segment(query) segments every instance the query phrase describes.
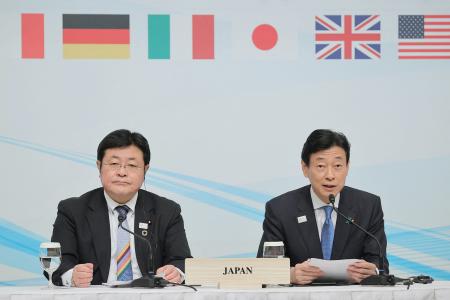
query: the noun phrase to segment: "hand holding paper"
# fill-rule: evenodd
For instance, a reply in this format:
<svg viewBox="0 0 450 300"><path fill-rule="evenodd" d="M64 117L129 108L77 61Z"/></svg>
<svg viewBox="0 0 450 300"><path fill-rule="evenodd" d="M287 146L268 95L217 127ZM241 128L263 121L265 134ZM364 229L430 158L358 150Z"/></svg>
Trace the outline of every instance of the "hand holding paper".
<svg viewBox="0 0 450 300"><path fill-rule="evenodd" d="M310 265L318 268L324 273L319 279L343 281L347 280L352 281L353 278L350 275L348 271L350 265L353 265L358 262L365 262L364 260L354 259L332 260L326 260L311 258L309 261Z"/></svg>
<svg viewBox="0 0 450 300"><path fill-rule="evenodd" d="M302 284L302 285L311 283L311 282L320 277L324 274L318 267L314 266L311 265L309 261L305 261L305 262L298 264L291 268L291 282L294 283L298 284Z"/></svg>
<svg viewBox="0 0 450 300"><path fill-rule="evenodd" d="M360 282L364 279L372 275L376 275L377 273L375 264L368 262L364 260L358 260L357 262L353 263L348 266L348 269L349 281L358 283Z"/></svg>

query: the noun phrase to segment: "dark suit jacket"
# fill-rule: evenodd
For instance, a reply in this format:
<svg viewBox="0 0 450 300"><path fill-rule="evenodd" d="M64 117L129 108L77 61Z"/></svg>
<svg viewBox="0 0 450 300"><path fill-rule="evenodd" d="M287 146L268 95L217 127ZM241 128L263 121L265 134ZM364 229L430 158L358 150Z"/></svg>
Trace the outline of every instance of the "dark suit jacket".
<svg viewBox="0 0 450 300"><path fill-rule="evenodd" d="M111 254L111 243L108 210L103 188L98 188L78 197L66 199L60 202L51 240L61 243L62 257L62 264L52 276L55 283L61 285L61 275L78 264L87 263L93 263L94 268L92 284L100 284L107 281L110 266ZM155 269L167 264L172 264L184 272L184 259L191 256L185 232L180 206L175 202L143 190L139 190L135 210L135 233L152 241ZM135 248L138 264L142 275L147 273L149 258L149 248L145 242L135 237ZM148 234L144 237L138 223L148 223Z"/></svg>
<svg viewBox="0 0 450 300"><path fill-rule="evenodd" d="M273 199L266 203L266 210L262 237L259 247L257 256L262 257L264 241L283 241L285 246L285 255L290 258L291 267L310 258L323 258L322 250L310 192L310 185L288 192ZM355 222L377 237L380 243L385 257L387 242L384 227L383 213L380 198L375 195L359 190L348 187L344 187L340 194L338 210L347 216L353 218ZM353 225L347 223L343 217L338 216L335 229L331 260L361 258L369 262L379 265L379 249L375 241ZM307 222L298 223L298 216L306 216ZM388 273L388 262L385 258L384 267Z"/></svg>

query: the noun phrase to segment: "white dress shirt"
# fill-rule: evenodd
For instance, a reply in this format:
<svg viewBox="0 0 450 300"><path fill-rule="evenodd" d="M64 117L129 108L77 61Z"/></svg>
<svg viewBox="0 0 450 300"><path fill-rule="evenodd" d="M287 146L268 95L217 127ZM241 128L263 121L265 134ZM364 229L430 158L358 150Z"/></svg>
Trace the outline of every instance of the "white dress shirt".
<svg viewBox="0 0 450 300"><path fill-rule="evenodd" d="M325 210L321 207L327 206L331 206L331 203L329 204L324 203L314 192L312 187L311 186L310 190L315 216L318 229L319 237L320 241L321 240L321 236L322 228L326 218L326 215ZM333 210L331 214L334 230L336 226L337 215L335 211ZM335 207L338 208L340 196L340 193L335 196Z"/></svg>
<svg viewBox="0 0 450 300"><path fill-rule="evenodd" d="M107 193L104 193L108 208L109 222L110 226L111 242L111 257L109 273L107 282L109 283L113 282L117 280L117 264L116 260L117 252L117 235L119 223L118 220L119 213L114 209L118 206L122 205L118 203L111 199ZM134 236L129 233L130 240L131 262L133 277L134 280L143 276L139 268L137 261L135 249ZM130 209L127 214L127 217L125 221L128 225L128 229L134 233L135 208L138 194L136 193L128 202L123 205L127 205Z"/></svg>
<svg viewBox="0 0 450 300"><path fill-rule="evenodd" d="M321 239L321 234L323 225L326 218L326 214L324 209L322 209L322 207L327 205L331 206L331 202L330 204L325 204L315 193L311 187L310 191L314 209L315 213L316 220L320 241ZM336 225L337 215L335 211L333 210L331 215L333 224L335 231ZM340 196L340 193L335 196L335 207L338 208ZM380 270L376 267L375 271L378 276Z"/></svg>

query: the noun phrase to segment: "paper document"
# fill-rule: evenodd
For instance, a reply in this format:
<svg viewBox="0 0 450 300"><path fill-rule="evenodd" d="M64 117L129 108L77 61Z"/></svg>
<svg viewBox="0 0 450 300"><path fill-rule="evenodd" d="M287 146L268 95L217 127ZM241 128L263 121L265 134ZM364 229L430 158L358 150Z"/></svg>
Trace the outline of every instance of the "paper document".
<svg viewBox="0 0 450 300"><path fill-rule="evenodd" d="M343 280L349 280L348 276L347 271L348 266L353 263L359 261L358 259L354 259L332 260L326 260L314 258L309 259L309 263L313 266L319 267L323 271L325 275L320 279Z"/></svg>
<svg viewBox="0 0 450 300"><path fill-rule="evenodd" d="M120 285L123 285L131 283L131 280L127 281L115 281L107 283L102 283L103 286L114 287L116 287Z"/></svg>

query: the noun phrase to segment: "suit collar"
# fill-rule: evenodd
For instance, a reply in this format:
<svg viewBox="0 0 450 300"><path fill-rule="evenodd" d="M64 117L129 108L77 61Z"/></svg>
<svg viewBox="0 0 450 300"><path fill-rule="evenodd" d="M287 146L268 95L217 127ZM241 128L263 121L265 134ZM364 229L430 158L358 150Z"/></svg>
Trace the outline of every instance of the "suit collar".
<svg viewBox="0 0 450 300"><path fill-rule="evenodd" d="M307 222L299 223L298 228L300 233L300 237L308 252L308 257L323 258L322 250L318 230L311 193L311 186L310 185L301 189L298 204L298 212L299 216L307 216ZM345 219L338 215L334 235L332 255L331 259L340 259L343 251L347 243L348 238L353 226L352 224L347 224ZM345 215L354 218L356 215L355 209L351 206L351 200L346 187L339 193L340 198L339 211Z"/></svg>
<svg viewBox="0 0 450 300"><path fill-rule="evenodd" d="M119 206L125 205L129 208L131 212L129 213L134 213L136 205L138 194L137 192L135 193L129 201L123 204L121 204L112 199L106 192L105 190L104 193L104 197L105 197L108 209L110 212L114 212L115 208Z"/></svg>
<svg viewBox="0 0 450 300"><path fill-rule="evenodd" d="M111 242L108 209L102 188L97 190L90 200L88 205L89 209L86 215L86 218L92 234L93 243L97 259L97 265L94 265L94 270L99 267L103 283L107 281L109 271L111 255Z"/></svg>
<svg viewBox="0 0 450 300"><path fill-rule="evenodd" d="M307 249L308 253L308 257L322 258L322 251L318 231L310 190L310 185L300 189L300 195L297 206L298 210L298 216L306 216L307 222L298 223L297 229L299 230L300 236L299 240L303 240L303 244Z"/></svg>
<svg viewBox="0 0 450 300"><path fill-rule="evenodd" d="M142 190L139 190L136 203L135 212L135 222L134 226L136 234L146 239L153 244L153 255L155 255L154 243L153 239L156 234L155 230L157 222L155 212L153 194L147 192ZM135 252L139 267L143 275L147 273L150 259L149 254L148 244L144 241L137 237L135 237Z"/></svg>
<svg viewBox="0 0 450 300"><path fill-rule="evenodd" d="M310 188L310 193L312 201L313 207L315 209L319 209L326 205L330 205L332 204L327 204L322 201L313 190L312 185ZM339 192L336 196L335 194L335 207L338 207L339 205L340 198L340 194Z"/></svg>
<svg viewBox="0 0 450 300"><path fill-rule="evenodd" d="M333 244L332 255L331 259L340 259L343 251L347 243L350 233L353 229L353 225L348 223L342 216L338 215L337 218L335 231L334 236ZM346 187L344 187L341 192L339 211L344 215L351 218L356 218L356 212L352 204L351 205L352 200L350 196Z"/></svg>

